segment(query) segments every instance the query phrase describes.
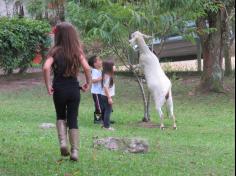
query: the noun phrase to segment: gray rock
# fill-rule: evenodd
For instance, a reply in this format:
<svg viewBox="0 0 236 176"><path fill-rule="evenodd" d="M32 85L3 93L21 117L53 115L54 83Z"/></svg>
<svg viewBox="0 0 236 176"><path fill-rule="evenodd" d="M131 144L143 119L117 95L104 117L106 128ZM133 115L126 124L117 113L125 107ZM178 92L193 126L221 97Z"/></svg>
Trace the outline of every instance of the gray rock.
<svg viewBox="0 0 236 176"><path fill-rule="evenodd" d="M55 124L51 123L43 123L39 125L39 129L40 128L44 129L55 128Z"/></svg>
<svg viewBox="0 0 236 176"><path fill-rule="evenodd" d="M121 151L133 153L144 153L148 152L149 145L146 139L136 138L119 138L110 137L106 138L100 138L102 139L95 138L94 141L93 146L94 144L94 148L100 149L101 148L106 148L110 150Z"/></svg>

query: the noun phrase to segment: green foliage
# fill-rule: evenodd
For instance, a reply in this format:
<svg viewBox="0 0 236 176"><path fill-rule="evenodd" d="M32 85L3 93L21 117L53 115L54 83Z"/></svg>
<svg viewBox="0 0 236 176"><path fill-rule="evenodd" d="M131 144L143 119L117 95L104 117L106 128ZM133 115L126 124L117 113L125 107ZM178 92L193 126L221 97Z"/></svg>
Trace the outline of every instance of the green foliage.
<svg viewBox="0 0 236 176"><path fill-rule="evenodd" d="M86 1L80 1L80 3L70 2L67 5L67 18L75 25L76 25L84 37L94 38L102 40L106 44L114 46L121 42L121 45L127 44L128 39L130 34L135 31L139 30L150 35L154 35L156 37L161 37L166 35L175 34L184 34L193 35L193 31L189 32L189 34L187 30L183 30L184 26L186 26L186 21L195 20L195 16L201 16L202 13L190 15L186 9L190 8L194 1L179 0L177 4L179 4L178 7L171 7L177 3L173 3L164 1L147 0L141 1L116 1L102 0L104 1L96 0L90 0Z"/></svg>
<svg viewBox="0 0 236 176"><path fill-rule="evenodd" d="M18 68L24 68L30 66L33 58L34 58L36 50L41 50L43 53L43 48L47 48L50 44L50 40L48 36L48 32L50 31L50 26L45 22L27 19L16 19L0 18L0 65L8 74L12 70Z"/></svg>
<svg viewBox="0 0 236 176"><path fill-rule="evenodd" d="M196 31L183 30L186 25L186 22L191 21L196 21L198 18L206 16L208 12L214 13L224 6L224 1L214 2L216 1L202 0L197 1L191 0L180 0L174 1L158 0L160 1L152 0L138 0L134 1L126 0L81 0L80 3L70 2L67 6L67 16L79 29L79 30L84 32L85 37L92 36L100 38L110 44L117 36L121 39L131 33L137 30L159 37L172 34L178 34L192 36L193 41Z"/></svg>

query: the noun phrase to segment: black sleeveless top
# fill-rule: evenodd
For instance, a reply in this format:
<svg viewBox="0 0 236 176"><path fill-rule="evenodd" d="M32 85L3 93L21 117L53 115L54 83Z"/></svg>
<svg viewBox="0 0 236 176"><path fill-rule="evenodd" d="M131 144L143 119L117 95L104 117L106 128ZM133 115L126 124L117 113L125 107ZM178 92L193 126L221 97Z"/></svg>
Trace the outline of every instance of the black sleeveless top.
<svg viewBox="0 0 236 176"><path fill-rule="evenodd" d="M79 88L79 82L77 78L78 77L71 77L73 76L66 77L65 75L66 65L65 60L63 55L60 51L53 57L54 59L54 61L52 67L54 75L53 82L53 88L73 87Z"/></svg>

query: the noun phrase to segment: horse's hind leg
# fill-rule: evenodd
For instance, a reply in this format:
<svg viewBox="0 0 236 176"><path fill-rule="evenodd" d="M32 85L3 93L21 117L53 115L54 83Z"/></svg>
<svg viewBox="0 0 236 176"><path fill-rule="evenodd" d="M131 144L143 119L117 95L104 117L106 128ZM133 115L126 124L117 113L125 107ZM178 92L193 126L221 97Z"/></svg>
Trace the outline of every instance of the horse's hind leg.
<svg viewBox="0 0 236 176"><path fill-rule="evenodd" d="M162 106L163 106L165 102L165 98L163 97L159 97L154 94L153 98L154 96L155 105L157 112L159 115L161 123L160 124L160 129L163 130L164 128L164 115L162 111Z"/></svg>
<svg viewBox="0 0 236 176"><path fill-rule="evenodd" d="M174 114L173 99L171 94L171 90L169 93L168 99L166 100L167 102L166 101L167 105L167 108L170 116L173 120L173 129L177 129L176 123L176 119Z"/></svg>
<svg viewBox="0 0 236 176"><path fill-rule="evenodd" d="M157 108L158 113L161 121L160 125L160 129L163 130L165 126L164 125L164 115L161 108Z"/></svg>

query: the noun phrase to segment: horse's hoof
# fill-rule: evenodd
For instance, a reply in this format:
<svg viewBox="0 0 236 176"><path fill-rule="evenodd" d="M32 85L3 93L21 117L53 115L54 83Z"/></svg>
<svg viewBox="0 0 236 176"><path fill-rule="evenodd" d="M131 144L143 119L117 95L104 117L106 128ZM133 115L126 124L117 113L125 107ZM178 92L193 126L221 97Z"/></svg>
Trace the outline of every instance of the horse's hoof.
<svg viewBox="0 0 236 176"><path fill-rule="evenodd" d="M160 126L160 129L163 130L166 128L164 126Z"/></svg>
<svg viewBox="0 0 236 176"><path fill-rule="evenodd" d="M177 126L173 126L173 130L177 130Z"/></svg>

